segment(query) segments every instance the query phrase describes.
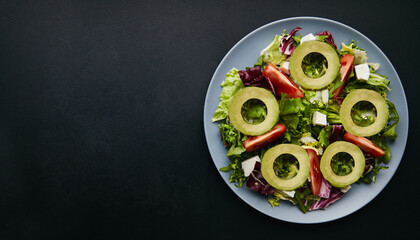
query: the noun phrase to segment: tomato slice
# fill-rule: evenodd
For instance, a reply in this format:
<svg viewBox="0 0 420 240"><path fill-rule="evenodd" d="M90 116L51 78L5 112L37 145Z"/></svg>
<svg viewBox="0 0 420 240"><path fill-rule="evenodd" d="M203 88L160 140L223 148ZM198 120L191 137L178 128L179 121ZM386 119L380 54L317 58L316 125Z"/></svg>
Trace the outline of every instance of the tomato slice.
<svg viewBox="0 0 420 240"><path fill-rule="evenodd" d="M378 146L374 143L368 139L363 137L353 135L347 132L343 135L343 140L350 142L354 144L359 147L362 151L368 153L373 157L381 157L385 152Z"/></svg>
<svg viewBox="0 0 420 240"><path fill-rule="evenodd" d="M320 190L321 190L323 176L320 170L320 159L318 155L315 150L311 149L306 149L307 152L309 156L310 162L310 176L309 174L311 189L313 194L317 195L320 194Z"/></svg>
<svg viewBox="0 0 420 240"><path fill-rule="evenodd" d="M277 124L268 132L262 135L258 136L251 136L246 139L243 144L247 152L250 152L255 151L270 145L271 144L282 136L286 131L287 130L285 125L281 124Z"/></svg>
<svg viewBox="0 0 420 240"><path fill-rule="evenodd" d="M350 54L346 54L340 57L341 64L340 71L341 76L340 81L343 83L338 88L333 91L333 98L338 98L345 86L345 84L351 71L352 67L354 63L354 55Z"/></svg>
<svg viewBox="0 0 420 240"><path fill-rule="evenodd" d="M266 67L263 72L263 76L265 77L275 86L276 90L276 95L281 97L281 93L285 93L286 94L291 98L300 98L304 97L304 95L297 85L285 74L280 71L276 66L271 63L269 63Z"/></svg>

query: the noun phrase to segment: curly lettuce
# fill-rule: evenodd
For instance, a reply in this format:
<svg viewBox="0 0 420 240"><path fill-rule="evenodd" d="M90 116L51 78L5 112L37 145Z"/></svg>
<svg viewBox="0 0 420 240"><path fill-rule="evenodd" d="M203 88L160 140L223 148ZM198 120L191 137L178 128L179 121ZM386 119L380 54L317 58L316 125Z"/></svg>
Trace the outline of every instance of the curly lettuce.
<svg viewBox="0 0 420 240"><path fill-rule="evenodd" d="M275 65L280 65L286 58L282 53L279 48L280 44L281 44L282 36L276 34L273 40L266 48L261 51L260 55L264 55L263 61L267 63L272 63Z"/></svg>
<svg viewBox="0 0 420 240"><path fill-rule="evenodd" d="M228 114L229 107L229 103L231 99L236 92L244 87L243 83L238 73L238 69L234 68L232 68L226 75L224 80L221 85L223 87L222 92L220 96L220 101L213 116L212 121L213 122L219 121L227 118Z"/></svg>

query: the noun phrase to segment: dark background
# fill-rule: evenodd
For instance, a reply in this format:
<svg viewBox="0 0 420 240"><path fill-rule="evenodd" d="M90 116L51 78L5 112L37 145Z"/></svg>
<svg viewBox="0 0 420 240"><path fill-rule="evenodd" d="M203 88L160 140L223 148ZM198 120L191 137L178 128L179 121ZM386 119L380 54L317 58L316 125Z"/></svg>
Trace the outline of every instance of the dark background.
<svg viewBox="0 0 420 240"><path fill-rule="evenodd" d="M198 239L313 238L317 239L338 238L342 239L399 237L417 233L419 209L419 158L416 154L419 130L416 124L419 113L418 97L419 7L414 1L211 1L0 1L0 239L175 239ZM311 225L292 224L268 217L242 202L226 185L212 162L205 140L202 120L205 94L212 75L223 57L234 44L254 29L275 20L295 16L315 16L329 18L346 24L362 32L380 47L391 61L398 72L407 95L411 121L409 138L404 157L391 182L377 197L358 212L333 222Z"/></svg>

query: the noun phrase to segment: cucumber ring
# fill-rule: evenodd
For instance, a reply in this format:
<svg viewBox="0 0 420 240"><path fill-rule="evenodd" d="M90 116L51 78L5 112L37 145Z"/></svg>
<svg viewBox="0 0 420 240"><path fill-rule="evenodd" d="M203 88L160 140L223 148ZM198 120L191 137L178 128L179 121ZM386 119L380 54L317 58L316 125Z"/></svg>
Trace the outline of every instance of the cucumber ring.
<svg viewBox="0 0 420 240"><path fill-rule="evenodd" d="M388 106L385 100L380 94L375 91L366 89L356 89L346 96L342 103L340 110L340 117L343 126L345 130L354 135L363 137L367 136L371 136L377 134L384 128L388 121L389 113ZM351 111L354 105L361 101L367 101L373 104L376 109L377 115L375 121L371 125L367 126L360 126L354 123L351 115Z"/></svg>
<svg viewBox="0 0 420 240"><path fill-rule="evenodd" d="M278 122L279 116L279 106L277 100L273 94L269 91L263 88L257 87L245 87L237 92L232 98L229 104L229 118L233 126L240 132L246 135L250 136L254 136L261 135L269 131ZM267 114L265 119L261 123L255 124L251 124L245 121L242 115L242 107L246 101L251 99L257 99L263 102L267 108Z"/></svg>
<svg viewBox="0 0 420 240"><path fill-rule="evenodd" d="M336 187L342 188L347 186L357 181L363 174L365 166L365 157L363 153L359 147L351 143L343 141L336 141L327 147L324 153L321 158L320 165L320 169L322 174L327 181L332 185ZM334 173L331 167L331 161L334 155L341 152L344 152L350 154L354 160L354 164L353 171L349 174L344 176L340 176Z"/></svg>
<svg viewBox="0 0 420 240"><path fill-rule="evenodd" d="M340 66L340 59L336 51L332 46L327 43L318 41L309 41L303 43L296 48L291 56L289 65L292 78L304 88L307 89L321 89L325 87L335 80L339 74ZM328 67L325 74L318 78L312 78L307 76L304 72L302 68L302 62L305 57L311 53L319 53L323 55L326 59L328 63Z"/></svg>
<svg viewBox="0 0 420 240"><path fill-rule="evenodd" d="M282 190L293 190L299 187L304 184L307 179L309 175L310 167L309 156L305 149L298 145L292 144L280 144L271 148L265 152L261 161L261 171L264 178L270 185L277 189ZM277 157L283 154L291 154L296 158L299 163L299 169L297 175L290 179L283 179L277 176L274 170L273 164Z"/></svg>

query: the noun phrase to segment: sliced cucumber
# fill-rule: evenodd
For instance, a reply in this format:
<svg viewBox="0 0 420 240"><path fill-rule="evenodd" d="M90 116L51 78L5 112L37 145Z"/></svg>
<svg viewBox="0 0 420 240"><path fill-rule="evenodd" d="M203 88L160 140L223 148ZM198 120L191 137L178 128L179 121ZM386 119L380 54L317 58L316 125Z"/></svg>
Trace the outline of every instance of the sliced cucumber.
<svg viewBox="0 0 420 240"><path fill-rule="evenodd" d="M267 132L278 122L279 116L279 106L277 100L273 94L269 91L263 88L257 87L245 87L237 92L232 98L229 104L229 118L232 124L237 130L246 135L250 136L254 136L261 135ZM242 114L242 107L249 99L256 99L262 101L265 105L267 110L267 114L265 118L262 122L255 124L250 123L245 120Z"/></svg>
<svg viewBox="0 0 420 240"><path fill-rule="evenodd" d="M371 136L376 134L380 132L385 126L388 121L389 113L388 106L384 98L380 94L375 91L366 89L356 89L346 96L342 103L340 110L340 117L342 124L346 131L354 135L359 136ZM362 101L366 101L372 103L376 110L376 118L374 122L370 125L366 126L360 126L355 123L354 122L351 115L351 112L354 105Z"/></svg>
<svg viewBox="0 0 420 240"><path fill-rule="evenodd" d="M282 190L293 190L299 187L304 184L308 177L310 169L309 156L305 149L300 146L293 144L279 144L267 150L263 156L261 166L261 171L265 180L272 186L277 189ZM274 170L274 162L281 154L289 154L294 156L297 160L299 164L299 169L296 169L297 173L295 176L289 179L284 179L277 176Z"/></svg>
<svg viewBox="0 0 420 240"><path fill-rule="evenodd" d="M292 78L304 88L307 89L321 89L325 87L330 84L333 80L337 78L340 68L340 59L336 51L332 46L327 43L318 41L307 41L298 46L294 51L290 59L290 70ZM319 53L325 57L327 61L328 66L325 74L318 78L314 78L307 76L302 68L302 62L306 56L311 53Z"/></svg>
<svg viewBox="0 0 420 240"><path fill-rule="evenodd" d="M347 186L357 181L362 175L364 171L365 165L365 157L363 153L360 148L353 144L348 142L342 141L336 141L327 147L321 159L320 165L320 169L325 179L332 185L336 187L342 188ZM350 154L354 162L354 166L351 172L347 175L341 176L336 174L333 170L331 166L331 161L335 155L342 152Z"/></svg>

